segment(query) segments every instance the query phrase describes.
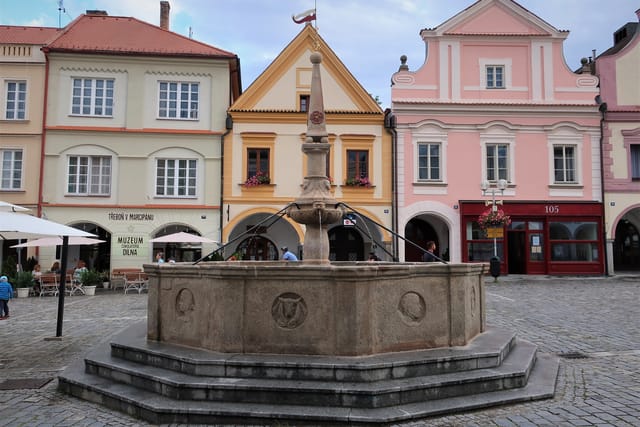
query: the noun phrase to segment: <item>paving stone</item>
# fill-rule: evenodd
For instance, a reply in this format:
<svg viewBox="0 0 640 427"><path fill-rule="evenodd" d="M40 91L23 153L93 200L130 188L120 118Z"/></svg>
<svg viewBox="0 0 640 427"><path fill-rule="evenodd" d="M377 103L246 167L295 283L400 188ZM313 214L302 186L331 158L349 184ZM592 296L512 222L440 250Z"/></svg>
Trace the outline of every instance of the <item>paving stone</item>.
<svg viewBox="0 0 640 427"><path fill-rule="evenodd" d="M640 293L640 277L554 277L506 276L495 282L487 280L487 325L514 330L518 336L539 346L539 352L560 354L579 351L590 357L583 359L561 359L555 398L546 400L395 424L399 427L452 426L548 426L561 427L591 425L640 426L640 330L637 326L637 304ZM11 303L12 317L2 321L0 331L0 380L54 377L71 364L82 363L83 355L99 343L131 324L146 319L147 296L100 290L95 297L77 296L65 299L63 338L59 341L44 340L55 336L57 315L57 298L51 297L14 299ZM102 426L147 427L148 423L98 405L72 398L57 391L57 379L40 389L0 391L0 426Z"/></svg>

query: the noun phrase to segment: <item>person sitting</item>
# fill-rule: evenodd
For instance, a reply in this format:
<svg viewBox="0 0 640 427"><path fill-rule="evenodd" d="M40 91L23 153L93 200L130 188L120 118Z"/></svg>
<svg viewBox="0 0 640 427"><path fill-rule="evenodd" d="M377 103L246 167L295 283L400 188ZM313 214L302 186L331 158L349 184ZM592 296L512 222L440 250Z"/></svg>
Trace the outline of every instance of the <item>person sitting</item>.
<svg viewBox="0 0 640 427"><path fill-rule="evenodd" d="M41 268L40 264L36 264L33 269L32 272L33 280L33 284L32 291L34 295L39 295L40 291L40 280L42 275Z"/></svg>
<svg viewBox="0 0 640 427"><path fill-rule="evenodd" d="M84 261L83 260L79 260L75 269L73 273L73 280L78 283L81 282L82 274L87 271L86 265Z"/></svg>
<svg viewBox="0 0 640 427"><path fill-rule="evenodd" d="M60 265L59 261L55 261L52 265L50 269L50 272L53 273L59 273L60 271Z"/></svg>
<svg viewBox="0 0 640 427"><path fill-rule="evenodd" d="M282 259L288 261L298 261L298 259L296 255L289 251L287 247L286 246L281 248L281 249L283 252L283 254Z"/></svg>
<svg viewBox="0 0 640 427"><path fill-rule="evenodd" d="M370 252L369 255L368 261L380 261L380 258L374 253L376 252Z"/></svg>

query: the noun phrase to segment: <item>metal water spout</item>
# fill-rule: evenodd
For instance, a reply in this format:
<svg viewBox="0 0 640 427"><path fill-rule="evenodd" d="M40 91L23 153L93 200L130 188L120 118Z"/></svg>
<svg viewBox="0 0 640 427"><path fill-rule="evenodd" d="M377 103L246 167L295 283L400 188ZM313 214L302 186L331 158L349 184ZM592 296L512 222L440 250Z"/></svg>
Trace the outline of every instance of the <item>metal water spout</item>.
<svg viewBox="0 0 640 427"><path fill-rule="evenodd" d="M320 70L322 55L318 52L313 52L310 56L312 68L311 90L305 143L302 144L302 150L307 156L307 175L304 179L300 196L295 201L293 206L288 209L287 213L293 220L306 226L304 245L304 260L308 262L321 263L329 263L329 241L327 231L328 225L338 222L343 214L343 209L337 206L337 201L331 196L329 179L326 174L326 157L330 149L324 111Z"/></svg>

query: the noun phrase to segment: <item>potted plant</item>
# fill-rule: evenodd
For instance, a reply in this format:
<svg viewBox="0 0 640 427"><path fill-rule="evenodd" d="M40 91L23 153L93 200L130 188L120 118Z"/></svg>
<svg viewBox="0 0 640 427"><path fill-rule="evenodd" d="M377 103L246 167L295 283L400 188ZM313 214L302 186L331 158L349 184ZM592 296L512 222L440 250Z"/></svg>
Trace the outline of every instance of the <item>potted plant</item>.
<svg viewBox="0 0 640 427"><path fill-rule="evenodd" d="M82 287L86 295L90 296L95 295L96 286L103 283L103 274L95 270L87 270L80 273L79 279L82 284Z"/></svg>
<svg viewBox="0 0 640 427"><path fill-rule="evenodd" d="M352 178L348 178L345 182L346 187L347 186L362 187L367 187L367 188L371 187L371 183L368 178L369 177L356 177Z"/></svg>
<svg viewBox="0 0 640 427"><path fill-rule="evenodd" d="M29 271L24 271L20 272L16 272L12 279L10 281L13 286L17 291L17 296L20 298L28 297L30 290L34 283L34 279L32 273Z"/></svg>

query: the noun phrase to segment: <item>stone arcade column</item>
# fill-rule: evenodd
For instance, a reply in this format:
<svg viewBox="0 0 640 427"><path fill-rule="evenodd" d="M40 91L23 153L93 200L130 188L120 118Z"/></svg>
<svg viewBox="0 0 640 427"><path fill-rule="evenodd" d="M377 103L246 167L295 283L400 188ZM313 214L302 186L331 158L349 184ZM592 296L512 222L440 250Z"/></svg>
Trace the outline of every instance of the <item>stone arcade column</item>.
<svg viewBox="0 0 640 427"><path fill-rule="evenodd" d="M306 226L304 245L304 261L316 263L329 263L329 241L327 231L328 225L338 222L343 214L342 208L337 207L337 201L331 196L330 185L326 172L326 157L330 149L323 105L322 89L319 64L323 61L320 53L314 52L310 57L312 68L311 90L306 139L302 146L302 150L307 156L307 168L308 174L304 180L300 196L294 201L295 205L289 208L287 213L293 220Z"/></svg>

